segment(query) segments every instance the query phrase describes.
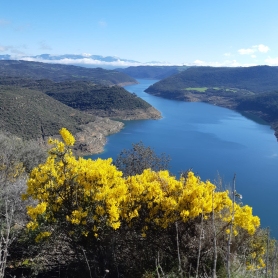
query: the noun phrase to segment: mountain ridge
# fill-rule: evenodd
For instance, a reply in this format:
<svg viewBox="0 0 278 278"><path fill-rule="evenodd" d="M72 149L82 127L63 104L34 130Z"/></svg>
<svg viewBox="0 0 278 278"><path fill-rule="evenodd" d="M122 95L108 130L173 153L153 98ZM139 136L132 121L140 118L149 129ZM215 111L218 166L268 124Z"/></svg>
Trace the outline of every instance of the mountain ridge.
<svg viewBox="0 0 278 278"><path fill-rule="evenodd" d="M124 84L136 84L137 82L135 79L123 73L118 72L118 71L102 69L103 68L88 68L77 66L72 65L52 64L37 62L24 61L20 60L0 60L0 77L18 77L36 79L49 79L55 82L63 81L68 80L81 80L90 81L95 83L109 86L113 85Z"/></svg>

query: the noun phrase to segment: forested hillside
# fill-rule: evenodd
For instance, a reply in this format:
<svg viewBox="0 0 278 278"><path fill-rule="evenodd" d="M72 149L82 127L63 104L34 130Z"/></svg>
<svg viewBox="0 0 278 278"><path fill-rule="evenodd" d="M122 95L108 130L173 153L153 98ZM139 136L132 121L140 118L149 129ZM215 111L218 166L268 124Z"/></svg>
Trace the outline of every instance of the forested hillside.
<svg viewBox="0 0 278 278"><path fill-rule="evenodd" d="M39 91L12 86L0 86L0 128L2 131L6 131L25 139L35 139L59 134L59 130L62 126L66 126L74 133L75 133L81 130L80 125L95 121L95 117L86 113L74 109L66 105Z"/></svg>
<svg viewBox="0 0 278 278"><path fill-rule="evenodd" d="M38 80L15 78L1 78L0 84L17 84L15 85L0 85L0 130L17 136L24 139L38 139L44 142L49 136L58 135L60 127L67 127L71 132L77 136L77 143L75 147L76 151L81 154L89 154L101 152L106 142L106 135L117 132L123 127L123 123L98 116L111 117L125 119L157 119L161 117L159 112L146 102L120 87L116 86L109 87L82 81L70 81L58 83L48 80Z"/></svg>
<svg viewBox="0 0 278 278"><path fill-rule="evenodd" d="M190 68L185 71L162 80L149 87L146 91L151 94L167 98L185 101L201 101L233 109L241 112L254 114L260 117L269 123L274 128L276 137L278 137L278 67L262 66L239 68L224 68L202 67L194 67Z"/></svg>
<svg viewBox="0 0 278 278"><path fill-rule="evenodd" d="M97 85L90 82L72 81L68 81L66 82L54 83L48 84L42 88L43 92L67 105L77 109L86 111L94 109L99 110L108 110L113 109L117 110L138 109L146 109L152 106L148 103L135 95L130 93L123 88L118 86L110 86Z"/></svg>
<svg viewBox="0 0 278 278"><path fill-rule="evenodd" d="M276 90L278 87L278 67L262 66L256 66L254 67L237 67L233 68L229 67L192 67L173 76L171 76L154 84L149 89L145 90L150 93L168 92L180 90L185 90L188 88L231 88L247 90L254 93L258 93Z"/></svg>
<svg viewBox="0 0 278 278"><path fill-rule="evenodd" d="M123 88L118 86L108 86L97 84L87 81L71 81L56 82L46 79L36 80L17 77L0 77L0 84L7 85L11 85L19 87L37 90L43 92L64 104L79 110L89 112L94 115L124 119L143 119L152 118L156 119L161 117L160 113L144 100L129 92Z"/></svg>
<svg viewBox="0 0 278 278"><path fill-rule="evenodd" d="M116 85L133 84L137 83L135 79L123 73L117 71L111 70L107 70L100 68L86 68L77 66L57 64L53 64L34 62L25 61L19 60L20 61L10 60L0 60L0 77L16 77L36 79L49 79L55 81L55 82L67 80L84 80L93 82L97 84L109 85Z"/></svg>

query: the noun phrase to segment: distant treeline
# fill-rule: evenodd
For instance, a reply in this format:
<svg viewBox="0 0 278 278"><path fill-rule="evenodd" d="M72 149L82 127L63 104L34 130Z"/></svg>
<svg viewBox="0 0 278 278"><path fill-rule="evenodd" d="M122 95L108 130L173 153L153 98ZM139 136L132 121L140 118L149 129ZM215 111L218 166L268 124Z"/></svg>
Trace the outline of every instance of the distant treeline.
<svg viewBox="0 0 278 278"><path fill-rule="evenodd" d="M146 90L146 91L151 93L156 91L161 92L175 90L173 91L189 88L207 87L211 88L216 87L244 89L256 93L268 92L278 89L278 67L262 66L256 66L254 67L238 67L234 68L226 67L192 67L175 75L169 77L156 83Z"/></svg>
<svg viewBox="0 0 278 278"><path fill-rule="evenodd" d="M113 85L125 83L136 83L135 79L123 73L113 70L107 70L100 68L88 68L70 65L54 64L42 63L36 62L8 60L0 60L0 77L13 77L30 78L35 80L40 79L48 79L56 82L68 80L83 80L90 81L97 84L109 85Z"/></svg>

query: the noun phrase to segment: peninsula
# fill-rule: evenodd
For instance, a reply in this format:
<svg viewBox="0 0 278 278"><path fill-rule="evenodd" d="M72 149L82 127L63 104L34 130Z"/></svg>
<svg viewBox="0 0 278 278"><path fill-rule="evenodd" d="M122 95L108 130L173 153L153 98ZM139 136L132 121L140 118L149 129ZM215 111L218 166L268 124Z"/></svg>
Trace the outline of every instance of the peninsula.
<svg viewBox="0 0 278 278"><path fill-rule="evenodd" d="M220 68L212 67L193 67L164 79L154 84L144 91L150 94L166 98L191 102L196 102L198 101L220 106L235 110L241 113L248 113L259 117L270 124L274 130L276 138L278 139L278 67L262 66L257 66L253 67L246 67L230 68L224 67Z"/></svg>

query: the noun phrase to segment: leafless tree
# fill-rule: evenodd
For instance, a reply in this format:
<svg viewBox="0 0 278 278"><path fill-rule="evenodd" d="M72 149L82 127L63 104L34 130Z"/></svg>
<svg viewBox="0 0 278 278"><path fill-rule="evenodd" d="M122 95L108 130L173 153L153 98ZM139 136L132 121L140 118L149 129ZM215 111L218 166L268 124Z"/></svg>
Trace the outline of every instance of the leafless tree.
<svg viewBox="0 0 278 278"><path fill-rule="evenodd" d="M144 170L150 168L155 171L164 170L168 169L170 158L166 154L162 153L161 155L157 155L154 150L149 147L143 146L145 145L141 142L134 144L132 144L132 148L127 150L125 149L119 154L115 162L116 167L123 172L124 176L128 176L137 174L141 174Z"/></svg>

